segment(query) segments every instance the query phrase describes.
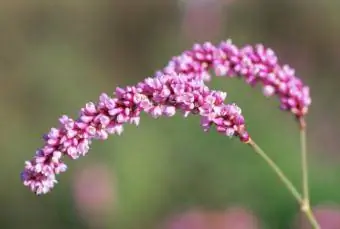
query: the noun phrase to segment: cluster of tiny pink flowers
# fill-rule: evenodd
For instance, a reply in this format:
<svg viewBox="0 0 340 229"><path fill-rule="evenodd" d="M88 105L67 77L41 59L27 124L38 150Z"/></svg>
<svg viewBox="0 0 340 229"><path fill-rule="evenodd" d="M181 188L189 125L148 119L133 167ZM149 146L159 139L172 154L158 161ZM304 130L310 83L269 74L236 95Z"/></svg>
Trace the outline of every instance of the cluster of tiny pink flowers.
<svg viewBox="0 0 340 229"><path fill-rule="evenodd" d="M223 104L227 93L211 90L205 85L203 80L184 74L161 74L152 78L148 78L134 86L123 88L117 88L114 97L112 98L105 94L101 95L97 103L87 103L85 107L81 109L78 119L74 120L64 115L60 119L60 126L57 128L52 128L49 133L44 136L45 144L42 148L38 150L31 161L27 161L24 170L20 175L24 184L37 194L44 194L50 191L57 182L56 175L67 170L66 164L62 161L64 154L74 160L86 154L93 139L107 139L109 134L116 134L120 135L123 131L123 124L130 123L137 125L139 124L140 114L143 111L155 118L162 116L172 117L178 109L186 116L192 114L201 116L201 125L206 132L211 126L215 126L217 131L228 136L238 136L243 143L249 141L249 136L245 128L245 123L240 108L233 104Z"/></svg>
<svg viewBox="0 0 340 229"><path fill-rule="evenodd" d="M60 124L58 128L52 128L49 133L44 136L45 143L43 147L38 150L32 160L26 162L25 168L21 175L23 183L37 194L43 194L49 192L57 182L56 175L67 170L67 165L62 161L64 154L73 159L86 154L93 139L107 139L110 134L120 135L123 131L123 124L128 123L138 125L141 111L148 113L155 118L162 116L172 117L178 109L186 116L192 114L201 115L201 125L206 132L211 126L215 126L217 131L228 136L238 136L242 142L249 142L250 138L245 128L245 122L239 107L234 104L223 104L227 93L211 90L204 84L211 79L209 70L214 70L216 76L243 77L247 83L253 86L260 82L263 86L263 92L265 96L277 95L281 101L280 109L290 111L298 118L302 117L307 114L311 100L308 87L304 85L300 79L296 77L293 69L286 65L280 66L274 51L259 44L254 47L248 45L239 49L228 40L215 46L208 42L201 45L197 44L190 50L184 52L179 56L173 57L166 67L156 73L155 77L146 79L135 86L123 88L117 88L113 99L105 94L101 95L97 103L88 103L80 111L79 117L74 120L65 115L59 119Z"/></svg>
<svg viewBox="0 0 340 229"><path fill-rule="evenodd" d="M273 50L265 47L259 44L254 47L249 45L242 48L238 48L229 40L221 42L217 47L208 42L201 44L195 44L192 49L184 52L180 55L172 58L166 67L157 74L174 72L186 74L186 75L207 81L210 80L209 70L213 69L217 76L239 77L243 77L247 83L253 86L259 82L263 84L263 94L268 97L275 94L280 98L280 109L290 111L298 118L307 114L309 105L311 104L311 99L309 93L309 88L303 84L301 80L295 76L295 71L287 65L282 66L278 64L278 59Z"/></svg>

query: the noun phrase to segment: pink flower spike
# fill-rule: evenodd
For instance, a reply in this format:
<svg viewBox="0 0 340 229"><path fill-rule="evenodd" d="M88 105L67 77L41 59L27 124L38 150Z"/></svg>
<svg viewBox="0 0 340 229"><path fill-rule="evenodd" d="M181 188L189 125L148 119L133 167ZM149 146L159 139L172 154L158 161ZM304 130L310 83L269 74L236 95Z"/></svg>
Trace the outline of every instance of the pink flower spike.
<svg viewBox="0 0 340 229"><path fill-rule="evenodd" d="M298 118L302 117L308 113L308 108L311 104L311 100L308 87L302 84L302 80L295 76L295 70L286 65L279 65L278 58L273 50L260 44L253 46L247 45L242 48L237 47L229 40L220 43L219 45L215 46L210 43L199 44L195 44L193 48L184 52L178 56L174 57L161 71L157 71L157 75L171 73L183 74L199 80L209 81L211 77L208 72L211 68L217 76L226 76L231 78L237 76L243 77L246 83L253 86L259 83L263 85L263 94L267 97L274 95L278 97L281 102L280 106L282 110L286 110L291 112ZM282 103L283 99L291 99L295 101L294 103ZM209 77L205 77L207 74Z"/></svg>
<svg viewBox="0 0 340 229"><path fill-rule="evenodd" d="M159 75L153 78L149 78L135 86L123 88L117 88L116 93L117 98L111 98L105 94L101 95L97 104L91 103L86 104L81 110L80 115L75 121L65 115L60 118L60 129L52 128L49 134L45 135L45 146L38 150L35 157L30 161L25 163L25 168L21 175L22 183L37 194L44 194L50 191L57 182L56 175L66 171L66 166L62 161L62 157L66 155L73 159L86 155L93 139L107 139L110 133L120 135L123 131L123 124L130 123L139 124L140 116L141 112L143 111L155 118L162 116L171 117L179 110L186 115L199 115L202 117L201 124L204 130L208 130L211 126L215 126L218 131L228 136L238 136L242 142L247 142L249 138L244 126L244 119L239 108L234 104L225 105L224 101L226 97L226 93L219 91L212 91L206 86L201 78L194 78L190 75L172 73L170 74ZM210 45L206 44L202 50L211 49ZM207 59L211 58L203 55L199 55L200 59ZM214 122L217 118L221 121Z"/></svg>
<svg viewBox="0 0 340 229"><path fill-rule="evenodd" d="M273 50L265 47L261 44L253 46L247 45L243 48L237 48L229 39L215 46L208 42L203 44L195 44L191 50L184 51L181 55L174 57L162 71L158 71L154 77L150 77L134 86L130 86L123 88L117 88L112 98L106 94L102 94L97 103L88 102L80 111L78 119L73 120L64 114L59 120L60 124L58 128L52 128L49 133L44 136L45 144L31 160L25 163L25 168L21 175L22 183L37 194L44 194L51 190L56 182L56 174L66 171L66 165L60 160L66 155L74 159L86 154L93 139L106 139L111 134L122 135L124 123L132 123L138 125L142 111L156 118L161 116L172 117L178 109L186 117L190 115L201 115L201 127L206 131L214 125L216 130L228 136L236 136L243 142L248 142L250 138L245 128L245 122L240 109L236 104L225 104L226 93L210 90L204 83L210 80L209 70L214 70L217 75L231 77L242 77L247 84L253 86L259 83L263 85L263 95L268 96L276 95L280 101L280 109L292 112L296 118L301 118L307 114L311 101L309 87L304 85L301 79L295 76L295 71L287 65L279 65L278 59Z"/></svg>

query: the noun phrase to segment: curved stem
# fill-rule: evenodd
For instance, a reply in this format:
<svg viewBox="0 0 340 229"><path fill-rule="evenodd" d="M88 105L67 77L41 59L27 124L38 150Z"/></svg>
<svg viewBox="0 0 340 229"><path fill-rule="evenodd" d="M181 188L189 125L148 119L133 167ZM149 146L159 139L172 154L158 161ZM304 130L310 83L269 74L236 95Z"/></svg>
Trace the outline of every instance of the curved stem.
<svg viewBox="0 0 340 229"><path fill-rule="evenodd" d="M259 155L260 155L276 174L286 187L291 193L300 205L301 207L301 211L306 215L308 220L313 227L315 229L321 229L310 207L309 202L306 202L303 197L297 190L296 188L283 172L279 167L262 149L251 139L246 143Z"/></svg>
<svg viewBox="0 0 340 229"><path fill-rule="evenodd" d="M283 172L278 166L262 149L251 139L248 144L249 144L256 153L261 156L274 171L285 185L301 206L304 203L301 194L300 194L292 183L286 176Z"/></svg>

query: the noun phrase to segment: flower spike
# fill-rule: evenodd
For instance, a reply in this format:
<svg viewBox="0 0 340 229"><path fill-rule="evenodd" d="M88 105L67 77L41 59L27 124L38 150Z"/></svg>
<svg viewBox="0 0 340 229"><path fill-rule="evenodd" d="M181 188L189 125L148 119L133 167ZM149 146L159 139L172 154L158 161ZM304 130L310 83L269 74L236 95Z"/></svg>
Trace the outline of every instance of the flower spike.
<svg viewBox="0 0 340 229"><path fill-rule="evenodd" d="M311 104L311 100L308 86L304 85L300 78L295 76L295 71L287 65L281 66L278 62L278 58L272 49L266 48L261 44L253 46L247 45L241 48L236 47L229 39L220 43L219 45L215 46L209 42L202 44L195 44L191 50L184 51L181 55L172 58L172 59L165 68L158 72L158 74L175 72L178 73L183 73L189 76L204 80L209 81L211 77L208 71L213 70L217 76L238 77L242 77L246 83L253 86L261 82L263 93L266 97L277 95L280 101L280 109L292 112L298 119L308 114L308 108Z"/></svg>
<svg viewBox="0 0 340 229"><path fill-rule="evenodd" d="M115 134L120 135L123 131L123 125L127 123L138 125L140 118L140 113L143 111L155 118L162 116L172 117L177 110L181 111L185 117L191 114L201 116L201 126L206 132L211 126L215 126L216 130L221 133L228 136L238 136L243 143L249 141L249 135L245 129L245 122L240 109L236 104L224 104L226 93L209 89L202 80L185 75L171 74L164 74L153 78L148 78L134 86L129 86L125 88L116 88L115 97L112 98L105 94L101 95L98 103L88 103L81 109L79 117L74 120L65 115L59 119L60 125L58 128L52 128L49 133L44 136L45 144L42 148L38 150L32 160L26 162L25 168L21 175L24 185L28 187L37 194L44 194L50 191L57 182L56 175L66 171L66 166L63 161L63 156L67 156L74 160L87 154L93 139L107 139L110 134Z"/></svg>

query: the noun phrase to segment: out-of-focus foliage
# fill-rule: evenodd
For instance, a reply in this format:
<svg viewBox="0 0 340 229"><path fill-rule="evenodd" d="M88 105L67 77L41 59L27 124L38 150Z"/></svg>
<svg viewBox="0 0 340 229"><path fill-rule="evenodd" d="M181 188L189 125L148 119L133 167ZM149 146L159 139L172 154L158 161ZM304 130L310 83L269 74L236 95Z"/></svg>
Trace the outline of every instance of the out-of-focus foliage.
<svg viewBox="0 0 340 229"><path fill-rule="evenodd" d="M338 43L340 36L340 2L332 0L317 1L273 0L182 0L177 2L170 0L83 1L3 0L0 4L0 145L1 159L0 178L1 228L56 228L109 228L136 229L172 227L165 223L175 215L188 211L208 212L207 220L201 223L210 228L218 228L219 215L230 217L224 210L233 206L241 206L256 216L261 228L289 228L296 219L299 209L290 195L263 162L246 146L233 139L228 139L216 133L203 133L196 117L152 120L144 116L138 129L130 125L121 137L113 137L104 142L95 142L88 156L76 161L68 161L69 171L60 177L60 184L48 195L37 197L24 188L18 177L25 161L33 156L35 151L42 143L40 136L56 124L58 116L62 114L76 116L79 108L89 100L96 101L101 92L111 93L117 85L133 84L152 74L167 63L171 56L177 55L195 42L211 41L215 43L230 37L238 45L261 42L273 48L279 56L281 63L289 63L306 83L311 85L313 104L308 120L308 145L310 155L311 193L313 205L340 202L339 161L338 148L339 124L338 119L340 108L337 98L339 94L340 49ZM254 91L236 79L215 79L210 87L228 91L229 101L236 101L243 109L249 130L253 137L282 167L296 184L300 184L299 153L299 143L297 127L290 115L279 111L277 101L264 99L257 87ZM232 228L236 221L229 220L227 224ZM197 229L194 224L189 224L186 229Z"/></svg>

